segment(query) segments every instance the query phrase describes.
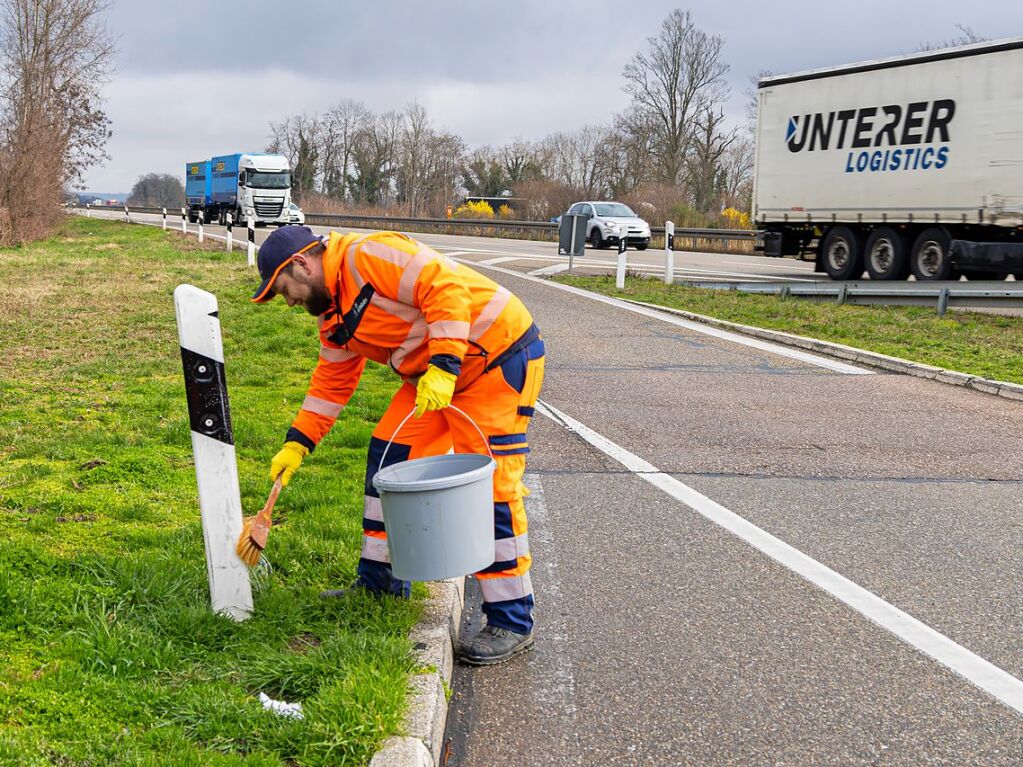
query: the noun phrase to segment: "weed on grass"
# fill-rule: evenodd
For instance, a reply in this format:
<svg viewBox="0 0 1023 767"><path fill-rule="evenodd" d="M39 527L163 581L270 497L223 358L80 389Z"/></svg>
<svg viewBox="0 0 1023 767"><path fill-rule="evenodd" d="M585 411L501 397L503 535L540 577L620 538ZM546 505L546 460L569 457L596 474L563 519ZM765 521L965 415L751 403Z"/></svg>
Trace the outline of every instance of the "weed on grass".
<svg viewBox="0 0 1023 767"><path fill-rule="evenodd" d="M0 765L364 765L382 740L400 730L413 660L407 634L418 616L418 603L358 596L328 604L318 598L318 591L352 581L360 545L365 450L374 424L399 384L387 371L372 365L342 418L281 496L267 552L272 569L260 574L253 618L241 624L211 613L172 292L183 281L214 292L219 300L243 507L250 513L261 508L269 488L268 465L302 399L318 353L315 324L306 314L278 303L258 308L248 300L257 278L243 257L152 228L77 217L52 239L0 252L0 548ZM304 719L293 720L262 710L257 694L303 704Z"/></svg>
<svg viewBox="0 0 1023 767"><path fill-rule="evenodd" d="M939 317L933 308L842 305L729 291L667 285L649 278L630 280L622 291L617 289L611 277L559 277L556 281L608 295L662 305L737 323L802 335L996 380L1023 383L1023 317L1005 316L959 311Z"/></svg>

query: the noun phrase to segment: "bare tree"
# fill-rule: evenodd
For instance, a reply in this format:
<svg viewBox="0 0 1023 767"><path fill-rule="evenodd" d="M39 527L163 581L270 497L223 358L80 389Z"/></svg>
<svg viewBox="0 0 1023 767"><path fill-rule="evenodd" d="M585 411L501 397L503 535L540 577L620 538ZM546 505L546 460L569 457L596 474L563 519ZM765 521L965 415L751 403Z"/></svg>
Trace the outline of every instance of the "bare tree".
<svg viewBox="0 0 1023 767"><path fill-rule="evenodd" d="M715 110L708 105L702 109L696 120L697 128L692 139L692 150L687 161L688 177L688 185L694 209L702 213L718 213L720 192L722 191L721 158L737 138L738 130L723 131L724 115L723 110Z"/></svg>
<svg viewBox="0 0 1023 767"><path fill-rule="evenodd" d="M270 123L271 138L266 151L280 154L286 157L293 172L293 187L298 195L314 191L316 180L320 174L318 151L322 123L317 115L288 115L279 121Z"/></svg>
<svg viewBox="0 0 1023 767"><path fill-rule="evenodd" d="M733 207L739 210L749 212L752 208L752 189L755 155L755 140L751 135L740 136L727 149L721 158L720 171L722 182L722 204L726 207Z"/></svg>
<svg viewBox="0 0 1023 767"><path fill-rule="evenodd" d="M727 96L728 90L724 78L729 66L722 60L723 38L708 35L695 27L689 12L676 9L662 23L659 36L648 38L648 50L635 55L622 71L626 82L624 90L633 97L631 115L639 119L650 132L651 149L658 166L659 180L676 185L682 185L696 119L705 109L717 107Z"/></svg>
<svg viewBox="0 0 1023 767"><path fill-rule="evenodd" d="M185 192L184 187L179 178L170 174L150 173L141 176L135 183L127 200L128 204L139 206L177 208L184 203Z"/></svg>
<svg viewBox="0 0 1023 767"><path fill-rule="evenodd" d="M365 129L372 116L362 103L351 99L345 99L329 109L321 118L320 145L320 153L323 170L322 192L337 199L345 199L348 193L347 184L348 175L351 169L352 155L357 135Z"/></svg>
<svg viewBox="0 0 1023 767"><path fill-rule="evenodd" d="M955 25L959 33L951 38L946 40L934 42L923 42L916 49L917 53L926 51L960 46L984 42L990 39L977 34L971 27L961 24Z"/></svg>
<svg viewBox="0 0 1023 767"><path fill-rule="evenodd" d="M101 89L110 71L114 49L110 36L99 19L106 5L102 0L0 0L0 220L0 240L17 241L41 235L57 220L65 186L81 182L85 169L106 157L104 149L110 134L108 120L102 108Z"/></svg>

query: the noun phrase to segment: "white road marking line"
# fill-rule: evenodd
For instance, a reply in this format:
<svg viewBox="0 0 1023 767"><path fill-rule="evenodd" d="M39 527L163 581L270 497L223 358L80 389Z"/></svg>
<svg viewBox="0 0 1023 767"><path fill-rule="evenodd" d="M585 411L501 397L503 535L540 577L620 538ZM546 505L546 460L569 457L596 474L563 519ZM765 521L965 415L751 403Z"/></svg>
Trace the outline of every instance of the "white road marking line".
<svg viewBox="0 0 1023 767"><path fill-rule="evenodd" d="M490 265L494 265L507 262L519 260L520 256L505 256L501 257L493 258L477 262L478 263ZM447 254L448 256L453 255L451 254Z"/></svg>
<svg viewBox="0 0 1023 767"><path fill-rule="evenodd" d="M576 691L574 675L571 663L567 628L562 615L563 598L560 591L557 556L553 536L549 529L549 521L540 477L535 474L525 474L523 480L530 493L524 500L529 526L529 537L537 552L541 553L539 562L534 558L534 564L543 593L544 598L541 604L543 641L553 651L544 653L546 660L543 669L546 675L543 680L537 680L535 691L547 710L553 712L563 712L574 720L577 712L575 703Z"/></svg>
<svg viewBox="0 0 1023 767"><path fill-rule="evenodd" d="M559 263L544 267L528 272L528 275L533 276L539 276L550 275L560 273L568 270L569 266L567 262L565 263Z"/></svg>
<svg viewBox="0 0 1023 767"><path fill-rule="evenodd" d="M565 427L645 481L656 487L845 604L912 647L930 657L1009 707L1023 714L1023 682L864 588L710 499L545 402L538 400L537 411Z"/></svg>
<svg viewBox="0 0 1023 767"><path fill-rule="evenodd" d="M577 295L699 333L827 369L839 373L851 375L874 375L873 371L749 337L705 325L625 302L618 299L589 292L581 289L496 266L486 266L480 263L465 260L468 265L479 267L540 284Z"/></svg>

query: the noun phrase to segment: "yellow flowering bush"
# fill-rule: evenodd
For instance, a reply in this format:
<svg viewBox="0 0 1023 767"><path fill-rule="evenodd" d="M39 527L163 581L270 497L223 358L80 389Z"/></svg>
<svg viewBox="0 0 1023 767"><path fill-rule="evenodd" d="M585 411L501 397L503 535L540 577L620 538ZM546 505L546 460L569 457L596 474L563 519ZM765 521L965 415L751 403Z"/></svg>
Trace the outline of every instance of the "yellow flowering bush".
<svg viewBox="0 0 1023 767"><path fill-rule="evenodd" d="M722 217L727 225L726 228L737 229L749 229L751 222L748 214L733 207L729 207L722 211Z"/></svg>
<svg viewBox="0 0 1023 767"><path fill-rule="evenodd" d="M452 215L456 218L479 219L494 219L494 211L490 204L484 201L469 201L457 207Z"/></svg>

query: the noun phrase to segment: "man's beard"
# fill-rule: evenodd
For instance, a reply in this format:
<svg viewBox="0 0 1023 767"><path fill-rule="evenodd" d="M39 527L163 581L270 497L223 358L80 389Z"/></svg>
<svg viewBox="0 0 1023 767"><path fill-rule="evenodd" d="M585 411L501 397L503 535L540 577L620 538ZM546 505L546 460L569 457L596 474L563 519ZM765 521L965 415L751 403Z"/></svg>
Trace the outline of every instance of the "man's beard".
<svg viewBox="0 0 1023 767"><path fill-rule="evenodd" d="M311 286L311 293L304 303L304 305L309 314L317 317L323 314L331 308L332 302L332 297L325 287L321 286Z"/></svg>

